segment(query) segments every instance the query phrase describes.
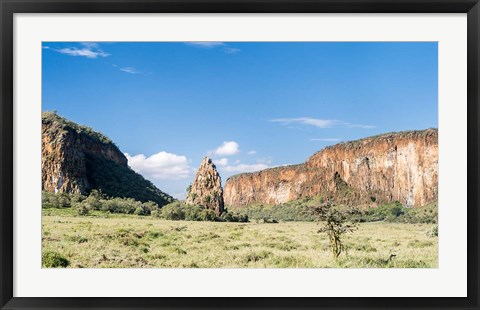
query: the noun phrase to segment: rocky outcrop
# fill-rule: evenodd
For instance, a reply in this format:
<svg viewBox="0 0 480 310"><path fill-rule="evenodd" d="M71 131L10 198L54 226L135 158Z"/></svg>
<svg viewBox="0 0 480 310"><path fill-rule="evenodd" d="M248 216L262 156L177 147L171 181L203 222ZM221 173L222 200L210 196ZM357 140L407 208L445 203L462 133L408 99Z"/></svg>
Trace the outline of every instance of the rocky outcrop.
<svg viewBox="0 0 480 310"><path fill-rule="evenodd" d="M407 206L412 207L422 206L438 198L438 129L427 130L384 134L355 141L343 143L328 147L316 153L303 164L269 169L257 172L237 175L228 179L224 187L224 197L226 205L243 206L256 203L277 204L305 197L312 197L318 195L343 195L347 193L358 202L366 204L375 204L394 201L398 201Z"/></svg>
<svg viewBox="0 0 480 310"><path fill-rule="evenodd" d="M55 193L60 192L88 194L91 189L99 189L109 196L131 197L143 201L154 201L161 205L170 202L173 198L157 189L153 184L129 168L126 157L110 139L88 127L82 126L63 118L52 112L43 112L42 117L42 190Z"/></svg>
<svg viewBox="0 0 480 310"><path fill-rule="evenodd" d="M215 166L210 158L204 157L187 195L186 203L190 205L199 205L215 211L217 215L221 214L224 210L223 190L221 184L221 179L219 174L217 171Z"/></svg>

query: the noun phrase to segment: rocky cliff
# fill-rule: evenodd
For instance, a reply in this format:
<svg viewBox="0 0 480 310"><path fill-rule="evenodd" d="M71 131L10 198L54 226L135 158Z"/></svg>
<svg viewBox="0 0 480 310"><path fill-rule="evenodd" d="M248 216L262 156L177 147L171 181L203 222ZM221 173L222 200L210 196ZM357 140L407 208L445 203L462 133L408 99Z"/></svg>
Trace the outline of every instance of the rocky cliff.
<svg viewBox="0 0 480 310"><path fill-rule="evenodd" d="M62 192L88 194L91 189L99 189L108 196L129 197L142 201L150 200L162 205L172 201L172 197L162 192L150 182L129 168L126 157L110 139L88 127L82 126L63 118L52 112L43 112L42 117L42 190L53 192Z"/></svg>
<svg viewBox="0 0 480 310"><path fill-rule="evenodd" d="M204 157L188 193L186 203L190 205L199 205L215 211L219 216L224 210L223 190L221 184L221 178L215 166L210 158Z"/></svg>
<svg viewBox="0 0 480 310"><path fill-rule="evenodd" d="M225 205L242 206L256 203L277 204L305 197L320 195L331 195L338 198L348 198L358 203L368 205L394 201L398 201L407 206L412 207L422 206L438 198L438 132L436 128L420 131L411 131L385 134L350 142L342 143L328 147L316 153L303 164L273 168L253 173L240 174L227 179L224 188Z"/></svg>

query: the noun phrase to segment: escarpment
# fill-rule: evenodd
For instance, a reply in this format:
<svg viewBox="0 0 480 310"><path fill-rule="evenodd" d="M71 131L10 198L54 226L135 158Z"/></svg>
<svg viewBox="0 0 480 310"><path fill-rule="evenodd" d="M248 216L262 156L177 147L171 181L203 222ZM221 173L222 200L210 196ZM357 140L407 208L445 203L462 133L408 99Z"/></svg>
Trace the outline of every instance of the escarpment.
<svg viewBox="0 0 480 310"><path fill-rule="evenodd" d="M361 203L370 204L398 201L407 206L412 207L422 206L438 198L438 129L429 129L420 131L410 131L384 134L355 141L343 143L328 147L314 154L303 164L273 168L257 172L235 175L227 180L224 187L224 200L226 205L241 206L258 203L267 204L277 204L305 197L312 197L317 195L348 196Z"/></svg>
<svg viewBox="0 0 480 310"><path fill-rule="evenodd" d="M94 131L90 128L82 126L63 118L52 112L43 112L42 117L42 190L56 193L61 192L87 194L93 189L98 189L108 196L117 197L128 197L143 201L153 201L160 205L174 201L172 197L156 188L153 184L129 168L127 158L110 139L98 132Z"/></svg>

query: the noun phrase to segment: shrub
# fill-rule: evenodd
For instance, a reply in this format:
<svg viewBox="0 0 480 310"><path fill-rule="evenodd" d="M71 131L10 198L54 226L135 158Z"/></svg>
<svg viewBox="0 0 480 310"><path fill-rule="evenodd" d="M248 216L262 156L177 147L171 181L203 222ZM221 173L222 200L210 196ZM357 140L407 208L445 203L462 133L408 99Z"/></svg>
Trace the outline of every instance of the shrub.
<svg viewBox="0 0 480 310"><path fill-rule="evenodd" d="M438 225L435 225L431 227L426 233L427 237L433 238L434 237L438 237Z"/></svg>
<svg viewBox="0 0 480 310"><path fill-rule="evenodd" d="M42 208L66 208L71 206L71 204L70 195L66 193L57 193L57 194L43 191L45 192L42 192Z"/></svg>
<svg viewBox="0 0 480 310"><path fill-rule="evenodd" d="M201 221L201 215L203 208L199 206L184 205L183 208L184 208L185 216L185 220L192 221Z"/></svg>
<svg viewBox="0 0 480 310"><path fill-rule="evenodd" d="M79 204L78 204L76 208L77 209L77 213L82 216L85 216L89 214L90 208L88 204L89 203L83 202Z"/></svg>
<svg viewBox="0 0 480 310"><path fill-rule="evenodd" d="M152 212L151 210L151 216L155 218L160 218L161 214L161 212L157 210L153 210Z"/></svg>
<svg viewBox="0 0 480 310"><path fill-rule="evenodd" d="M154 202L153 201L149 201L144 203L143 202L143 207L145 215L147 215L151 214L152 211L159 210L159 206Z"/></svg>
<svg viewBox="0 0 480 310"><path fill-rule="evenodd" d="M101 200L101 196L100 196L97 194L91 194L81 203L85 203L88 204L90 209L93 210L101 210L103 205L102 201ZM92 193L94 192L93 190Z"/></svg>
<svg viewBox="0 0 480 310"><path fill-rule="evenodd" d="M130 198L113 198L106 200L102 200L102 210L104 211L108 211L112 213L116 213L133 214L138 207L142 208L142 203Z"/></svg>
<svg viewBox="0 0 480 310"><path fill-rule="evenodd" d="M134 212L135 215L146 215L143 208L141 207L137 207Z"/></svg>
<svg viewBox="0 0 480 310"><path fill-rule="evenodd" d="M185 219L185 215L184 206L183 204L177 201L169 204L161 208L161 217L168 220L183 220Z"/></svg>
<svg viewBox="0 0 480 310"><path fill-rule="evenodd" d="M42 255L42 267L51 268L56 268L60 267L64 268L68 266L70 264L69 260L58 253L54 252L43 252Z"/></svg>
<svg viewBox="0 0 480 310"><path fill-rule="evenodd" d="M200 214L200 220L203 221L215 221L216 217L216 215L214 211L210 209L203 209Z"/></svg>

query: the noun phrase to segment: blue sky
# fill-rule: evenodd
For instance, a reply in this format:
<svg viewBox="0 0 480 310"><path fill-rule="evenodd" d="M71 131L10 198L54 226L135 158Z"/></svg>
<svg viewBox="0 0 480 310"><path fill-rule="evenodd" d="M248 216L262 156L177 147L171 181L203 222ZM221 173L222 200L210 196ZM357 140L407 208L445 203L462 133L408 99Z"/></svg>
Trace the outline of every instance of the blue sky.
<svg viewBox="0 0 480 310"><path fill-rule="evenodd" d="M292 43L232 42L149 43L75 42L44 42L42 52L42 110L47 111L56 110L59 114L80 124L89 126L109 136L127 156L131 167L168 193L178 198L184 198L185 189L192 180L203 156L209 155L215 162L224 182L230 175L282 165L300 163L325 146L387 132L438 127L437 42L403 43L350 43L320 42Z"/></svg>

